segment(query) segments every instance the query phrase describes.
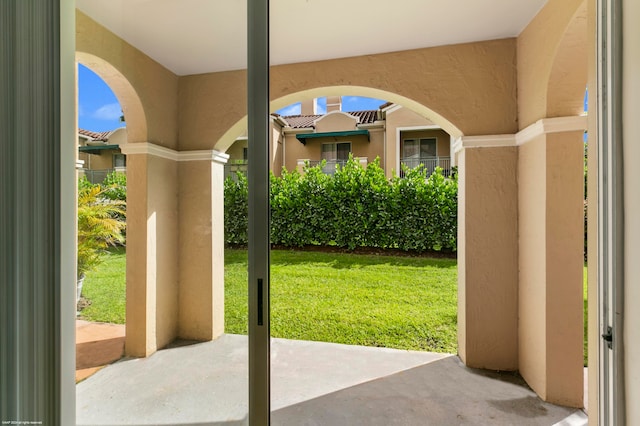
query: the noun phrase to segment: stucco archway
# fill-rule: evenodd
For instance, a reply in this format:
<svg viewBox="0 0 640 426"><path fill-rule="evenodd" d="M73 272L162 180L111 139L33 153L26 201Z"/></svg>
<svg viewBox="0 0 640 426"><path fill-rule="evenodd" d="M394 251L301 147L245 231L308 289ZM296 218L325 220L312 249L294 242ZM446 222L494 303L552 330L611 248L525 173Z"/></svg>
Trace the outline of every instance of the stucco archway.
<svg viewBox="0 0 640 426"><path fill-rule="evenodd" d="M389 101L407 108L441 127L454 138L458 138L462 136L462 132L457 126L434 110L402 95L384 90L370 87L356 86L329 86L325 87L319 87L288 94L279 98L275 99L269 104L272 112L297 102L309 100L316 98L328 96L358 96L375 98ZM239 135L246 131L247 125L247 116L244 116L229 128L218 141L214 143L213 149L217 151L224 152L231 146Z"/></svg>
<svg viewBox="0 0 640 426"><path fill-rule="evenodd" d="M588 14L586 0L576 11L568 25L560 42L557 47L547 86L547 100L546 117L560 117L582 115L584 107L584 93L587 85L588 71L587 60L588 62L587 26Z"/></svg>
<svg viewBox="0 0 640 426"><path fill-rule="evenodd" d="M132 142L147 141L147 121L145 112L139 96L136 90L130 82L121 72L108 62L95 55L84 52L76 52L76 58L77 62L87 67L95 73L111 88L118 100L122 109L127 125L127 141Z"/></svg>

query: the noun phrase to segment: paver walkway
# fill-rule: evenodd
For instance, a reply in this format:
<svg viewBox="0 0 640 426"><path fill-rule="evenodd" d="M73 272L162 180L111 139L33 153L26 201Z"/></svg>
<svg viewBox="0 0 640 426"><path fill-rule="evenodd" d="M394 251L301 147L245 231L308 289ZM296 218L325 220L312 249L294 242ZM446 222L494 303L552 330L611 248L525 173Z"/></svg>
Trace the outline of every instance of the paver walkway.
<svg viewBox="0 0 640 426"><path fill-rule="evenodd" d="M76 383L87 378L105 366L121 358L124 352L125 332L125 325L97 323L80 320L76 320Z"/></svg>

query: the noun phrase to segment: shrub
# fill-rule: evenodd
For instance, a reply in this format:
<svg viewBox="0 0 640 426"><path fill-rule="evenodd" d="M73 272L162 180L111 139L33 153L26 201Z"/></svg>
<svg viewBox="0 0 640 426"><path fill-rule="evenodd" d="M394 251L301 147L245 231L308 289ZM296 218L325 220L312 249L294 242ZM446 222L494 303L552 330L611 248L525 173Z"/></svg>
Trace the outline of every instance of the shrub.
<svg viewBox="0 0 640 426"><path fill-rule="evenodd" d="M440 168L427 179L425 170L421 167L404 171L405 177L387 179L377 159L364 168L351 158L343 167L338 167L334 175L325 175L322 170L324 163L314 167L306 167L304 174L283 170L282 177L276 177L272 174L270 179L271 225L271 243L292 247L308 245L332 245L353 249L357 247L394 248L417 251L434 250L456 251L457 230L457 179L455 173L452 179L445 178ZM239 173L236 179L229 177L225 182L225 238L226 244L247 244L247 212L248 186L245 176Z"/></svg>
<svg viewBox="0 0 640 426"><path fill-rule="evenodd" d="M80 182L78 196L78 230L77 253L77 264L78 278L82 277L85 273L93 269L102 262L102 257L106 249L110 246L124 243L124 237L123 233L126 223L120 218L125 216L124 202L117 200L109 200L104 195L104 191L100 185L88 185L84 182Z"/></svg>
<svg viewBox="0 0 640 426"><path fill-rule="evenodd" d="M247 233L248 223L248 185L246 177L242 172L238 172L235 178L229 176L224 182L224 210L225 242L232 244L237 244L246 245L248 241Z"/></svg>
<svg viewBox="0 0 640 426"><path fill-rule="evenodd" d="M107 175L102 184L103 191L102 194L105 198L112 200L118 200L126 203L127 185L126 174L122 173L111 172Z"/></svg>

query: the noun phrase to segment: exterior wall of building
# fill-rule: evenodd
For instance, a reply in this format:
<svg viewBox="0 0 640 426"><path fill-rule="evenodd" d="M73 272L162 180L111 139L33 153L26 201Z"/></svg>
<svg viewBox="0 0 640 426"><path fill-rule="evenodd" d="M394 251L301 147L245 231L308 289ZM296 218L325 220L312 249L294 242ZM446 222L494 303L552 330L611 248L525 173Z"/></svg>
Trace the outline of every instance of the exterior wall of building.
<svg viewBox="0 0 640 426"><path fill-rule="evenodd" d="M541 135L520 147L518 180L519 184L520 285L519 296L520 371L531 387L543 397L563 405L581 407L583 402L582 384L583 380L582 357L583 310L582 289L583 242L582 201L583 176L582 131Z"/></svg>
<svg viewBox="0 0 640 426"><path fill-rule="evenodd" d="M513 133L517 130L516 83L516 39L505 39L350 58L278 66L272 67L271 88L274 109L287 105L289 95L309 91L305 96L312 98L316 88L332 88L343 92L354 91L346 85L372 89L371 93L394 102L398 99L411 100L416 105L424 105L433 110L435 116L445 118L439 124L450 133L479 135ZM247 127L240 121L246 116L246 71L231 71L179 77L179 104L180 150L213 149L224 151L234 140L222 140L227 131L235 126ZM393 69L393 78L381 79L380 74ZM291 77L314 75L313 79Z"/></svg>
<svg viewBox="0 0 640 426"><path fill-rule="evenodd" d="M567 116L580 114L583 97L586 84L586 58L585 33L579 34L578 27L575 32L580 36L572 43L566 43L562 55L557 55L558 49L566 35L573 17L578 13L585 0L550 0L517 38L518 99L517 106L518 116L517 120L520 131L541 118L559 116ZM552 84L553 105L549 105L550 79L553 67L557 66L554 78L558 79L563 68L565 77L562 84ZM574 97L575 84L578 84L578 98ZM584 78L576 79L576 71Z"/></svg>
<svg viewBox="0 0 640 426"><path fill-rule="evenodd" d="M178 143L178 77L146 55L118 37L83 13L76 9L76 57L79 62L87 66L99 75L114 92L122 106L127 124L129 142L151 142L164 147L176 148Z"/></svg>
<svg viewBox="0 0 640 426"><path fill-rule="evenodd" d="M460 166L458 208L458 354L467 366L477 368L511 370L518 370L518 202L517 166L518 148L513 147L500 147L463 149L459 154Z"/></svg>
<svg viewBox="0 0 640 426"><path fill-rule="evenodd" d="M226 152L229 156L229 163L231 163L244 160L244 149L248 147L248 139L238 139L232 144Z"/></svg>
<svg viewBox="0 0 640 426"><path fill-rule="evenodd" d="M317 120L315 124L315 132L317 133L356 130L358 122L356 118L345 112L335 111L326 114Z"/></svg>
<svg viewBox="0 0 640 426"><path fill-rule="evenodd" d="M148 356L169 343L177 336L178 314L178 228L176 203L178 190L177 184L178 180L176 163L166 159L144 154L129 155L127 194L127 245L126 332L125 353L130 356Z"/></svg>
<svg viewBox="0 0 640 426"><path fill-rule="evenodd" d="M400 129L435 126L432 121L407 108L393 108L386 113L385 126L386 159L385 164L385 172L387 177L391 177L394 173L398 174L400 161L402 153L398 137ZM444 149L439 140L439 152ZM447 133L447 144L449 144L449 137Z"/></svg>
<svg viewBox="0 0 640 426"><path fill-rule="evenodd" d="M583 177L583 162L582 128L559 132L545 130L534 139L520 145L518 161L519 205L520 324L519 365L520 372L534 390L546 400L569 406L581 406L583 402L582 340L582 278L583 258L582 185L577 180ZM575 120L581 112L586 84L586 9L584 0L550 0L518 37L518 122L520 129L540 128L539 120L564 115Z"/></svg>
<svg viewBox="0 0 640 426"><path fill-rule="evenodd" d="M118 154L121 152L118 150L108 149L110 150L102 150L95 153L79 152L79 159L84 161L84 168L90 170L99 170L114 169L114 162L113 158L114 154Z"/></svg>

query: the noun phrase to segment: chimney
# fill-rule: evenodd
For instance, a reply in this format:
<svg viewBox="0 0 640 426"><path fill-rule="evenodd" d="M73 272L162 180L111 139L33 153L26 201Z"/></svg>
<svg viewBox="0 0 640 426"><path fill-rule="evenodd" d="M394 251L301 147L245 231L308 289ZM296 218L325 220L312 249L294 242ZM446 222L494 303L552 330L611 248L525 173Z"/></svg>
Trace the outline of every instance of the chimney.
<svg viewBox="0 0 640 426"><path fill-rule="evenodd" d="M326 112L328 113L334 111L341 111L341 96L328 96L326 99Z"/></svg>
<svg viewBox="0 0 640 426"><path fill-rule="evenodd" d="M315 97L314 99L306 100L301 102L301 115L316 115L317 113L317 100Z"/></svg>

